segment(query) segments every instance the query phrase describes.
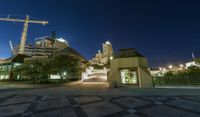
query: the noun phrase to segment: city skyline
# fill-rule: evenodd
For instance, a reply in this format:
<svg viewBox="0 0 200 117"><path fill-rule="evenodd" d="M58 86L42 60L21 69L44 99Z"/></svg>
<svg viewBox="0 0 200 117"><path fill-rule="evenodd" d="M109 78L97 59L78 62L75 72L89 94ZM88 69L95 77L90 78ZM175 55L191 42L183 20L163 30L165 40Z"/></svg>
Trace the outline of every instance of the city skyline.
<svg viewBox="0 0 200 117"><path fill-rule="evenodd" d="M200 41L200 22L199 24L200 18L200 7L199 9L200 2L196 1L188 3L185 1L176 1L160 2L156 1L152 2L145 1L127 1L125 2L116 0L106 1L69 1L59 0L59 2L55 0L46 2L37 0L33 1L29 1L21 0L21 3L16 7L17 1L7 0L3 0L0 5L3 10L0 11L0 17L5 17L9 14L14 18L25 18L26 13L30 15L32 19L46 20L50 23L45 26L32 24L29 26L27 42L33 42L35 38L50 35L52 31L56 31L59 38L63 38L67 40L72 47L88 59L91 59L100 48L102 43L108 40L112 43L115 53L118 49L125 48L135 48L148 58L151 67L172 64L180 64L190 60L191 60L193 52L196 57L200 55L200 49L199 45ZM1 20L0 25L0 36L0 58L5 58L10 56L10 50L8 41L10 40L17 44L20 42L21 33L23 28L23 23L2 22Z"/></svg>

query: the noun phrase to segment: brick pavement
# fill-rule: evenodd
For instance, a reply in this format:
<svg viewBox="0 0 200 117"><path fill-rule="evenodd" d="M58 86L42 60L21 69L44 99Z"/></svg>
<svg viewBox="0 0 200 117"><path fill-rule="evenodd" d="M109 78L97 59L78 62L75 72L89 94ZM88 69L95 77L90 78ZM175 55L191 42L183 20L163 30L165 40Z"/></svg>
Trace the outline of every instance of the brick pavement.
<svg viewBox="0 0 200 117"><path fill-rule="evenodd" d="M55 96L43 96L27 94L19 94L15 95L9 95L0 97L0 117L152 117L150 116L157 117L200 117L200 96L115 96L108 96L104 95L100 96L94 95L77 95Z"/></svg>

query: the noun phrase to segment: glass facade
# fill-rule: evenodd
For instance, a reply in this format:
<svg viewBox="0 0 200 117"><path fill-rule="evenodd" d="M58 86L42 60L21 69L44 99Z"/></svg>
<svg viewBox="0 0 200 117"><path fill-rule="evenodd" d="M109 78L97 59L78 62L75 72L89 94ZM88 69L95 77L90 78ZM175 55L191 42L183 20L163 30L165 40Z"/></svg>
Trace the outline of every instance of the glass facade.
<svg viewBox="0 0 200 117"><path fill-rule="evenodd" d="M11 69L11 65L3 65L0 67L0 71L9 71Z"/></svg>
<svg viewBox="0 0 200 117"><path fill-rule="evenodd" d="M9 75L0 75L0 80L9 79Z"/></svg>
<svg viewBox="0 0 200 117"><path fill-rule="evenodd" d="M121 82L124 84L138 84L138 82L137 71L134 69L120 69Z"/></svg>
<svg viewBox="0 0 200 117"><path fill-rule="evenodd" d="M10 64L3 64L5 65L0 65L0 80L9 79L10 72L12 65Z"/></svg>
<svg viewBox="0 0 200 117"><path fill-rule="evenodd" d="M16 56L3 60L1 60L0 69L0 80L14 78L20 78L20 76L15 76L17 75L13 73L14 68L16 68L20 66L23 62L24 58L29 57L26 55L16 55Z"/></svg>
<svg viewBox="0 0 200 117"><path fill-rule="evenodd" d="M13 66L13 68L16 68L22 64L20 63L14 63Z"/></svg>

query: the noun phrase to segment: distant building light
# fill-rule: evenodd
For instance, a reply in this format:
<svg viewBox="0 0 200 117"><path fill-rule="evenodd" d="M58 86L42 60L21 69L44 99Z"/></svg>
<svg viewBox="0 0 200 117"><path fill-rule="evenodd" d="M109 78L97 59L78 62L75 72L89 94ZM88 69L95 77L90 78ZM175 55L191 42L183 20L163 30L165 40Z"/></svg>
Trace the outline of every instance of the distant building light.
<svg viewBox="0 0 200 117"><path fill-rule="evenodd" d="M168 66L170 70L171 69L174 67L171 65Z"/></svg>
<svg viewBox="0 0 200 117"><path fill-rule="evenodd" d="M163 68L161 67L159 67L159 69L161 72Z"/></svg>
<svg viewBox="0 0 200 117"><path fill-rule="evenodd" d="M179 65L181 69L182 68L185 66L182 64Z"/></svg>
<svg viewBox="0 0 200 117"><path fill-rule="evenodd" d="M111 44L109 41L106 41L107 46L108 45L112 45Z"/></svg>
<svg viewBox="0 0 200 117"><path fill-rule="evenodd" d="M186 70L188 67L194 66L196 66L200 67L200 65L196 64L195 61L192 61L185 63Z"/></svg>
<svg viewBox="0 0 200 117"><path fill-rule="evenodd" d="M163 71L166 71L166 68L163 68Z"/></svg>

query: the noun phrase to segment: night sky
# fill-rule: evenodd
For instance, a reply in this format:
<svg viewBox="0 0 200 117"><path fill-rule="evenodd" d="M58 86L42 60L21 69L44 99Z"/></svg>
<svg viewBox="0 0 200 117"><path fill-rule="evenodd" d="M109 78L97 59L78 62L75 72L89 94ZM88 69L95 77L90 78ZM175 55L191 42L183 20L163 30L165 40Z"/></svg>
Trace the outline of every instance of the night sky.
<svg viewBox="0 0 200 117"><path fill-rule="evenodd" d="M144 0L79 0L15 0L0 0L0 17L6 17L9 13L11 18L24 18L26 14L30 15L32 19L39 20L45 20L49 21L49 24L45 26L37 24L30 24L28 32L27 42L31 43L38 37L50 35L52 31L56 31L58 37L61 37L67 40L71 46L73 48L79 52L88 59L94 56L101 47L102 43L108 40L111 42L115 51L121 48L136 48L141 53L148 58L151 67L156 67L171 64L179 64L191 60L193 51L196 57L200 56L200 1L186 0L160 0L158 1ZM0 58L10 57L10 49L7 41L11 40L15 44L19 43L23 26L23 23L4 22L0 20Z"/></svg>

